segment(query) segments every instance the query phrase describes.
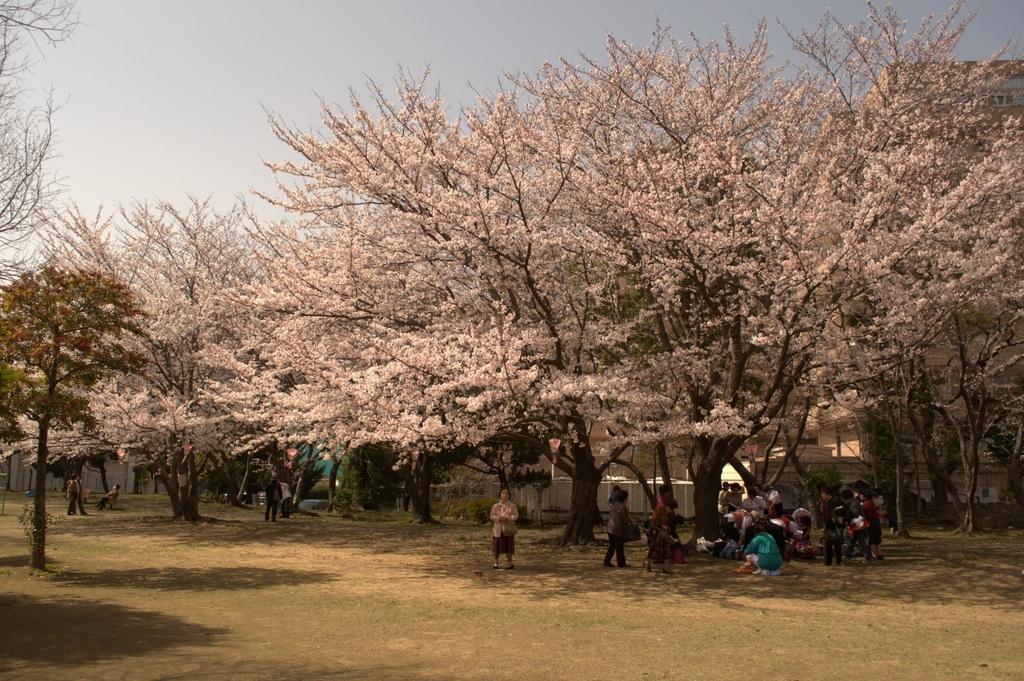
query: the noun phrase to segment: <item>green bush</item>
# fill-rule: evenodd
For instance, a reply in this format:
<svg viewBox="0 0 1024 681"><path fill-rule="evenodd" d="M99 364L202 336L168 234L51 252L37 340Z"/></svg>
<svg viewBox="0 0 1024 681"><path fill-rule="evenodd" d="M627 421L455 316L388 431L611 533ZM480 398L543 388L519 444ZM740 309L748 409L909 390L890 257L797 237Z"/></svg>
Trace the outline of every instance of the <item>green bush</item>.
<svg viewBox="0 0 1024 681"><path fill-rule="evenodd" d="M491 507L499 500L492 497L465 497L456 499L452 499L447 502L446 516L454 519L465 520L471 520L481 524L489 522Z"/></svg>

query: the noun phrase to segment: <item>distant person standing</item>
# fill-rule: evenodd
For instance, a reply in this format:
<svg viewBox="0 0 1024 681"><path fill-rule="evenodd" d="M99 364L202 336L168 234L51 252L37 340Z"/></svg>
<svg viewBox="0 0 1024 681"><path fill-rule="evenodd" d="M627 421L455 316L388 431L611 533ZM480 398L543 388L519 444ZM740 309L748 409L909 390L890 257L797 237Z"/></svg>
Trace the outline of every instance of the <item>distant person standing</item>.
<svg viewBox="0 0 1024 681"><path fill-rule="evenodd" d="M834 560L837 565L842 565L843 549L847 526L846 515L847 508L839 493L839 484L822 488L819 510L824 522L825 566L831 566Z"/></svg>
<svg viewBox="0 0 1024 681"><path fill-rule="evenodd" d="M514 569L513 558L515 551L514 536L516 532L516 522L519 516L516 504L510 501L508 489L501 489L499 501L492 506L490 513L490 518L493 523L491 547L494 559L493 568L499 568L499 555L504 554L507 559L506 569Z"/></svg>
<svg viewBox="0 0 1024 681"><path fill-rule="evenodd" d="M730 512L729 503L729 498L730 482L722 482L718 500L718 506L719 514L723 515Z"/></svg>
<svg viewBox="0 0 1024 681"><path fill-rule="evenodd" d="M609 545L602 564L606 567L612 567L611 558L616 557L616 566L622 568L626 567L625 552L625 541L630 523L628 512L626 508L626 502L628 498L628 493L620 489L615 494L615 500L610 511L607 526Z"/></svg>
<svg viewBox="0 0 1024 681"><path fill-rule="evenodd" d="M869 523L867 531L867 541L872 559L878 560L882 559L881 547L882 539L882 523L881 514L872 492L869 488L864 488L859 493L861 507L862 513Z"/></svg>
<svg viewBox="0 0 1024 681"><path fill-rule="evenodd" d="M620 485L614 484L609 494L608 499L608 503L609 509L612 509L614 506L621 490Z"/></svg>
<svg viewBox="0 0 1024 681"><path fill-rule="evenodd" d="M667 507L669 501L673 496L673 491L671 485L663 483L658 488L658 496L656 500L656 508Z"/></svg>
<svg viewBox="0 0 1024 681"><path fill-rule="evenodd" d="M289 518L290 516L291 503L292 495L289 484L282 480L279 484L281 489L281 514L283 518Z"/></svg>
<svg viewBox="0 0 1024 681"><path fill-rule="evenodd" d="M69 516L77 514L77 508L80 497L80 483L77 475L72 475L67 483L65 492L68 503L67 514Z"/></svg>
<svg viewBox="0 0 1024 681"><path fill-rule="evenodd" d="M271 521L276 522L277 518L278 506L282 497L282 490L276 475L272 477L265 490L265 521Z"/></svg>
<svg viewBox="0 0 1024 681"><path fill-rule="evenodd" d="M868 538L867 534L869 523L864 515L860 501L851 489L843 489L840 495L846 507L846 520L848 528L845 552L846 559L852 558L855 547L865 562L870 561L872 557L868 544Z"/></svg>

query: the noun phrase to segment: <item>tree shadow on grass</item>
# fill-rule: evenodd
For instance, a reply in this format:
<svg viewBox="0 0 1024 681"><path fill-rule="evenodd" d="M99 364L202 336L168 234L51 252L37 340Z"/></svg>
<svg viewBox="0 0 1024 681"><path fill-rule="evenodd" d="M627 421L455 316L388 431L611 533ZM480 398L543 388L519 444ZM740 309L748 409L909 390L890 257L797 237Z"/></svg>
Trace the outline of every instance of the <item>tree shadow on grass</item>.
<svg viewBox="0 0 1024 681"><path fill-rule="evenodd" d="M861 561L850 561L842 566L825 567L821 559L806 563L793 562L784 566L781 576L768 578L734 574L740 562L715 559L705 554L691 555L687 564L675 567L672 574L648 573L640 565L645 550L633 543L628 553L629 570L602 567L603 548L551 549L544 540L528 540L521 531L517 543L517 562L515 571L490 570L490 556L483 551L450 551L408 580L462 580L480 588L487 588L537 599L584 600L600 593L638 602L662 598L675 598L683 602L712 601L746 607L754 600L788 601L799 608L818 601L836 600L844 603L870 605L880 602L914 604L954 604L980 606L1018 612L1020 607L1020 592L1024 584L1019 550L997 550L995 556L965 558L943 542L904 543L890 548L887 560L866 565Z"/></svg>
<svg viewBox="0 0 1024 681"><path fill-rule="evenodd" d="M4 632L3 653L0 657L0 675L11 673L23 663L72 667L128 657L137 657L181 647L215 644L228 630L202 626L165 614L126 607L111 603L82 599L46 599L20 595L6 597L0 605L0 629Z"/></svg>
<svg viewBox="0 0 1024 681"><path fill-rule="evenodd" d="M49 581L72 587L131 588L179 591L227 591L253 589L308 582L323 582L336 580L336 576L319 572L277 568L233 567L155 567L123 570L105 570L101 572L87 572L63 571L52 574Z"/></svg>
<svg viewBox="0 0 1024 681"><path fill-rule="evenodd" d="M250 681L276 681L295 679L314 679L318 681L423 681L448 678L418 664L396 660L389 664L375 664L371 666L356 666L345 663L345 653L341 652L331 658L305 663L292 659L275 658L261 660L258 669L246 669L241 674L238 662L227 663L215 657L204 662L202 672L188 674L189 681L221 681L239 679ZM162 681L177 681L183 677L179 674L172 673L158 677Z"/></svg>
<svg viewBox="0 0 1024 681"><path fill-rule="evenodd" d="M28 566L30 562L28 553L21 555L16 555L0 557L0 567L24 567Z"/></svg>
<svg viewBox="0 0 1024 681"><path fill-rule="evenodd" d="M947 538L886 543L887 561L866 566L859 562L827 569L819 558L815 562L786 564L781 577L767 578L733 574L739 563L715 559L699 553L672 575L648 574L639 568L644 549L638 544L629 545L629 561L635 566L628 570L601 568L602 546L562 549L552 546L558 528L526 529L517 536L517 570L490 570L489 527L460 524L424 525L341 521L333 518L294 518L269 524L256 517L251 520L231 520L204 524L174 523L162 518L139 518L126 530L185 545L215 547L257 545L262 548L315 546L319 550L345 549L373 555L399 554L419 558L410 576L392 579L459 581L483 588L506 589L538 599L587 598L599 592L636 600L670 597L748 603L750 598L788 600L796 604L829 599L866 605L881 599L894 603L953 603L1019 610L1019 593L1023 585L1024 551L1019 540L1009 541L990 538ZM96 526L85 533L109 534L114 526ZM210 589L222 588L211 574Z"/></svg>

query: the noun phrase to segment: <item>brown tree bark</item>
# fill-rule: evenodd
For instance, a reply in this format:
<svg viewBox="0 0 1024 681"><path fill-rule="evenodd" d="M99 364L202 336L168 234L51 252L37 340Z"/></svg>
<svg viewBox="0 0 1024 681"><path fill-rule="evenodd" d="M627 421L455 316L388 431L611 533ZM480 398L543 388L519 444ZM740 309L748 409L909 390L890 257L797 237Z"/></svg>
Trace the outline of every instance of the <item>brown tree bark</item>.
<svg viewBox="0 0 1024 681"><path fill-rule="evenodd" d="M652 509L656 504L656 495L653 489L647 480L642 470L632 462L620 461L618 463L629 469L636 477Z"/></svg>
<svg viewBox="0 0 1024 681"><path fill-rule="evenodd" d="M694 473L694 501L695 515L694 538L702 537L713 541L721 534L721 519L718 509L718 496L721 486L721 473L722 467L704 456L700 461Z"/></svg>
<svg viewBox="0 0 1024 681"><path fill-rule="evenodd" d="M1019 506L1024 506L1024 483L1022 483L1021 470L1021 456L1024 451L1024 418L1018 424L1013 447L1009 457L1007 467L1008 485L1015 502Z"/></svg>
<svg viewBox="0 0 1024 681"><path fill-rule="evenodd" d="M46 570L45 544L47 524L46 509L46 481L48 458L48 441L49 419L45 417L38 422L38 429L36 459L34 466L36 472L35 491L33 501L33 515L30 562L33 569Z"/></svg>
<svg viewBox="0 0 1024 681"><path fill-rule="evenodd" d="M244 501L248 492L251 476L252 478L252 453L246 455L246 460L244 472L238 488L237 499L240 505L245 506Z"/></svg>
<svg viewBox="0 0 1024 681"><path fill-rule="evenodd" d="M662 476L662 484L671 486L672 482L668 459L667 448L664 440L659 440L655 446L655 451L656 459L661 470Z"/></svg>
<svg viewBox="0 0 1024 681"><path fill-rule="evenodd" d="M432 462L429 455L422 455L410 465L407 477L407 489L411 501L414 523L434 523L438 522L432 517L430 502L432 467Z"/></svg>
<svg viewBox="0 0 1024 681"><path fill-rule="evenodd" d="M337 489L338 473L343 459L343 455L336 455L329 472L328 481L328 509L333 509Z"/></svg>
<svg viewBox="0 0 1024 681"><path fill-rule="evenodd" d="M601 475L596 464L589 442L570 443L573 463L569 517L561 541L562 545L579 545L595 543L594 527L602 522L597 503L597 495L601 480Z"/></svg>
<svg viewBox="0 0 1024 681"><path fill-rule="evenodd" d="M173 446L167 458L154 460L153 465L158 472L170 501L174 518L194 522L202 520L199 510L198 474L194 452L182 453L177 446Z"/></svg>
<svg viewBox="0 0 1024 681"><path fill-rule="evenodd" d="M906 524L905 503L905 479L903 465L906 453L903 435L903 409L901 404L895 405L887 401L885 410L889 423L894 442L895 456L896 488L897 536L901 538L909 538L910 534Z"/></svg>

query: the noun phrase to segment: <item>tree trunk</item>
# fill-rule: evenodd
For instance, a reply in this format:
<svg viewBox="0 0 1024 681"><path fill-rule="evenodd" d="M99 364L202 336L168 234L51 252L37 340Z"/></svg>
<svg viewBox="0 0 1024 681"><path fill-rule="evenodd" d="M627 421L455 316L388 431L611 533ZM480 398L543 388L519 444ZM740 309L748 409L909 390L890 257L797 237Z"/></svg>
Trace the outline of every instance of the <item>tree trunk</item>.
<svg viewBox="0 0 1024 681"><path fill-rule="evenodd" d="M597 496L601 480L601 474L597 467L588 441L570 443L573 461L572 485L569 517L561 541L561 546L591 544L595 542L594 527L602 522L597 503Z"/></svg>
<svg viewBox="0 0 1024 681"><path fill-rule="evenodd" d="M47 518L46 513L46 483L48 451L48 440L49 420L44 418L39 423L37 443L37 456L34 466L36 473L31 544L31 567L40 570L46 570L45 546Z"/></svg>
<svg viewBox="0 0 1024 681"><path fill-rule="evenodd" d="M620 461L619 463L632 471L640 485L652 509L656 504L656 494L648 482L642 470L631 461L630 462Z"/></svg>
<svg viewBox="0 0 1024 681"><path fill-rule="evenodd" d="M961 443L961 448L964 452L963 461L964 470L963 471L965 484L964 491L966 499L963 520L959 530L968 534L973 534L977 528L975 495L977 491L980 456L979 452L980 444L975 437L967 437L967 441Z"/></svg>
<svg viewBox="0 0 1024 681"><path fill-rule="evenodd" d="M667 453L667 448L663 440L659 440L656 444L655 448L655 452L658 464L661 469L662 475L662 484L671 486L672 482Z"/></svg>
<svg viewBox="0 0 1024 681"><path fill-rule="evenodd" d="M926 457L925 462L927 471L932 492L932 498L931 502L933 515L940 517L944 517L948 512L950 504L950 498L949 491L944 479L936 474L929 464Z"/></svg>
<svg viewBox="0 0 1024 681"><path fill-rule="evenodd" d="M252 455L247 453L245 467L242 479L238 485L237 498L237 504L232 505L245 506L244 502L247 497L250 482L252 467Z"/></svg>
<svg viewBox="0 0 1024 681"><path fill-rule="evenodd" d="M198 509L198 489L195 483L196 475L194 452L186 455L180 454L173 448L166 463L152 465L157 466L171 504L174 518L194 522L202 519Z"/></svg>
<svg viewBox="0 0 1024 681"><path fill-rule="evenodd" d="M195 453L191 452L185 455L186 472L188 484L183 506L182 511L182 518L193 523L202 519L199 513L199 496L198 473L196 468Z"/></svg>
<svg viewBox="0 0 1024 681"><path fill-rule="evenodd" d="M695 515L694 539L702 537L712 541L718 538L721 533L721 517L718 510L718 497L721 487L721 466L709 457L702 457L695 473L693 486Z"/></svg>
<svg viewBox="0 0 1024 681"><path fill-rule="evenodd" d="M758 484L757 476L755 475L744 466L741 460L734 454L728 458L727 462L740 476L743 481L745 486L750 487L756 487Z"/></svg>
<svg viewBox="0 0 1024 681"><path fill-rule="evenodd" d="M903 448L902 441L897 438L896 455L896 488L897 536L901 538L909 538L909 532L906 526L905 501L905 492L904 488L905 482L903 471ZM901 432L897 431L896 435L901 436Z"/></svg>
<svg viewBox="0 0 1024 681"><path fill-rule="evenodd" d="M307 466L301 466L297 474L293 476L292 493L292 498L291 503L294 508L297 508L302 499L301 493L308 468Z"/></svg>
<svg viewBox="0 0 1024 681"><path fill-rule="evenodd" d="M947 513L947 504L951 502L958 517L963 517L965 509L956 490L956 485L950 476L959 465L955 460L944 464L938 460L938 456L933 447L927 446L922 449L933 490L933 508L936 515Z"/></svg>
<svg viewBox="0 0 1024 681"><path fill-rule="evenodd" d="M226 488L225 501L232 506L238 507L242 507L238 478L234 466L231 455L225 453L221 453L213 457L213 464L221 474Z"/></svg>
<svg viewBox="0 0 1024 681"><path fill-rule="evenodd" d="M432 472L432 462L429 455L422 455L411 463L409 477L410 483L409 488L414 518L412 522L421 523L436 523L437 521L432 517L430 505L431 478Z"/></svg>
<svg viewBox="0 0 1024 681"><path fill-rule="evenodd" d="M99 473L101 481L101 485L104 491L104 494L108 494L110 491L107 475L106 462L105 458L102 458L96 467Z"/></svg>
<svg viewBox="0 0 1024 681"><path fill-rule="evenodd" d="M1021 478L1021 455L1024 450L1024 419L1018 425L1013 448L1009 457L1007 467L1008 485L1015 502L1019 506L1024 506L1024 485Z"/></svg>
<svg viewBox="0 0 1024 681"><path fill-rule="evenodd" d="M339 470L343 459L342 456L336 456L332 463L328 479L328 509L333 509L334 505L334 500L336 495L338 475Z"/></svg>

